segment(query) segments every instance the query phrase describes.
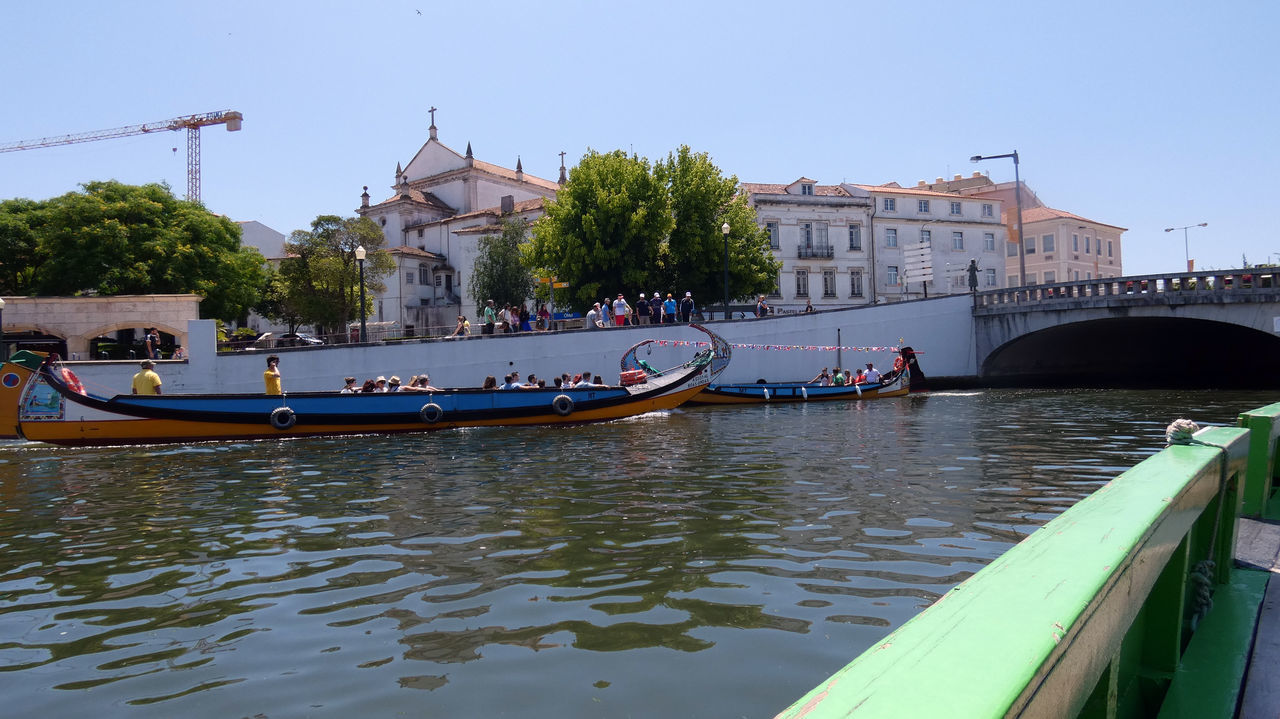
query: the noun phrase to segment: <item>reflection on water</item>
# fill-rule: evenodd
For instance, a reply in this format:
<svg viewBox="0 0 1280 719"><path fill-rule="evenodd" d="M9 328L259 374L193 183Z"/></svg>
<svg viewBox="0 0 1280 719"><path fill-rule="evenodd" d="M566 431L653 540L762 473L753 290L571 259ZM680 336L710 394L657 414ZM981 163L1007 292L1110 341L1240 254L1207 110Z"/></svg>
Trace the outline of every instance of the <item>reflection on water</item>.
<svg viewBox="0 0 1280 719"><path fill-rule="evenodd" d="M1166 423L1181 415L1206 423L1233 423L1235 413L1278 399L1255 394L989 391L944 393L876 402L674 411L589 427L470 430L407 438L374 437L145 448L67 450L17 443L0 446L0 680L11 716L72 715L90 707L125 716L650 716L770 716L1057 513L1161 446Z"/></svg>

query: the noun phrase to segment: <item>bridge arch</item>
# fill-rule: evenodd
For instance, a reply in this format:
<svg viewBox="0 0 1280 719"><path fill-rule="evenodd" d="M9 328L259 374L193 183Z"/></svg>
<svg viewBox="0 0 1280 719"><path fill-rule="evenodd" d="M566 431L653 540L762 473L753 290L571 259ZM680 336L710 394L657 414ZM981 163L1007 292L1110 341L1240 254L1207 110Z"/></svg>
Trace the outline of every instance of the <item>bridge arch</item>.
<svg viewBox="0 0 1280 719"><path fill-rule="evenodd" d="M1230 322L1182 316L1137 316L1131 315L1089 319L1060 324L1019 335L992 350L982 363L981 374L986 383L1009 386L1136 387L1185 387L1189 389L1211 387L1280 388L1280 336Z"/></svg>

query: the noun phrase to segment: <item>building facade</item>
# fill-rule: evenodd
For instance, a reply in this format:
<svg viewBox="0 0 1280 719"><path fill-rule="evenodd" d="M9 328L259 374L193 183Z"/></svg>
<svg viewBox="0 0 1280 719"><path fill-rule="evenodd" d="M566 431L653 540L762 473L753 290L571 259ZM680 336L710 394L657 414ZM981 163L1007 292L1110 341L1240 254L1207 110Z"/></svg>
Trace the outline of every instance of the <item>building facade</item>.
<svg viewBox="0 0 1280 719"><path fill-rule="evenodd" d="M458 315L474 318L481 298L468 297L465 288L477 257L480 237L501 234L503 222L513 219L531 222L543 214L543 200L554 197L560 184L525 174L519 157L513 170L475 159L469 143L464 155L440 143L434 121L429 129L429 138L405 167L397 164L391 198L372 204L366 187L357 213L379 224L398 268L395 275L384 278L387 290L374 298L373 316L367 319L392 332L408 334L436 334L453 329Z"/></svg>
<svg viewBox="0 0 1280 719"><path fill-rule="evenodd" d="M775 257L783 263L773 294L774 306L781 311L800 311L810 304L816 308L843 307L968 292L968 261L976 259L979 269L979 290L1004 286L1004 247L1008 238L1001 222L1000 200L966 198L956 193L887 185L821 185L805 176L789 184L743 183L740 187L769 235Z"/></svg>

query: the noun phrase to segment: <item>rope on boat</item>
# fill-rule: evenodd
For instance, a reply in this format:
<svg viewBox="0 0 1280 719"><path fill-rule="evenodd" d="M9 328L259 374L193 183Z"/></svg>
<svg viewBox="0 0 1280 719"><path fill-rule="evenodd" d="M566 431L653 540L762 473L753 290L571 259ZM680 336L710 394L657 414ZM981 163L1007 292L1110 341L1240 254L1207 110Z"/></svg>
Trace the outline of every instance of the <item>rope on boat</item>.
<svg viewBox="0 0 1280 719"><path fill-rule="evenodd" d="M1166 438L1167 446L1180 445L1199 445L1219 449L1220 468L1217 505L1207 558L1196 563L1188 575L1193 588L1191 626L1193 633L1213 606L1214 578L1216 563L1213 559L1224 509L1228 470L1227 452L1225 447L1195 438L1194 434L1201 428L1195 422L1187 419L1177 419L1166 428Z"/></svg>

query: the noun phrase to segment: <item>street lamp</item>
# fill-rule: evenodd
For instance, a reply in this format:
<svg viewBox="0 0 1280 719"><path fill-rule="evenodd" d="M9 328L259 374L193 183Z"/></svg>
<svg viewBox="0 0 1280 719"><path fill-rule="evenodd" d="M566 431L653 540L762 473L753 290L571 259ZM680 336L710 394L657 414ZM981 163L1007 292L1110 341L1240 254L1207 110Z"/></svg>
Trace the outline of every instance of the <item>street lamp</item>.
<svg viewBox="0 0 1280 719"><path fill-rule="evenodd" d="M1206 227L1208 223L1203 222L1196 224L1180 227L1171 227L1164 230L1166 233L1181 229L1184 233L1184 248L1186 263L1186 271L1190 273L1194 271L1189 255L1189 244L1187 232L1189 228L1196 227Z"/></svg>
<svg viewBox="0 0 1280 719"><path fill-rule="evenodd" d="M1016 150L1010 153L988 156L976 155L971 157L970 161L976 163L984 160L1006 158L1012 158L1015 168L1015 193L1017 213L1019 275L1019 286L1025 285L1026 274L1025 269L1025 244L1023 234L1022 202L1018 152Z"/></svg>
<svg viewBox="0 0 1280 719"><path fill-rule="evenodd" d="M4 300L0 297L0 362L7 361L8 357L8 349L7 345L4 341L3 320L3 311L5 304Z"/></svg>
<svg viewBox="0 0 1280 719"><path fill-rule="evenodd" d="M362 344L367 342L366 309L365 289L364 266L367 253L366 249L361 244L354 251L359 268L359 279L360 327L359 340Z"/></svg>
<svg viewBox="0 0 1280 719"><path fill-rule="evenodd" d="M724 319L729 319L729 297L728 280L729 276L728 271L728 244L730 229L729 223L727 221L722 224L721 229L724 240Z"/></svg>

